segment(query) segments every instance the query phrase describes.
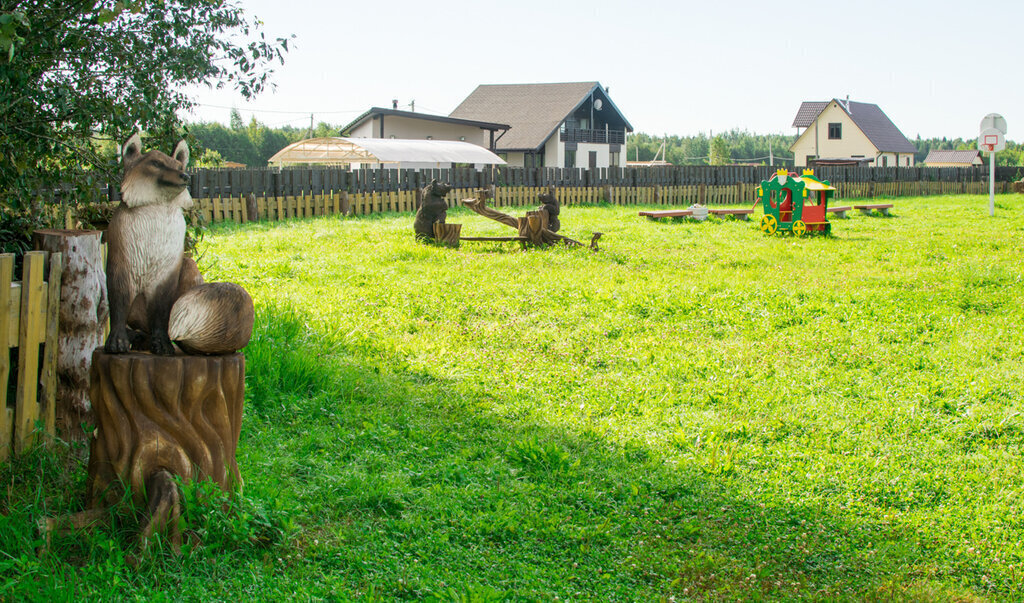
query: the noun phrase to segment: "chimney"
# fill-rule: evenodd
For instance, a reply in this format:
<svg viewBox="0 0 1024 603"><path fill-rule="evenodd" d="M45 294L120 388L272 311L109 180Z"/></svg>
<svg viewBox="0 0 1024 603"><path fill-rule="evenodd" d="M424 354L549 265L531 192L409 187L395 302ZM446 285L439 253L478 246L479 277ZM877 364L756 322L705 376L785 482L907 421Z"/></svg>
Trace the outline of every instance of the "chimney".
<svg viewBox="0 0 1024 603"><path fill-rule="evenodd" d="M392 105L393 110L397 110L398 108L398 100L393 98Z"/></svg>

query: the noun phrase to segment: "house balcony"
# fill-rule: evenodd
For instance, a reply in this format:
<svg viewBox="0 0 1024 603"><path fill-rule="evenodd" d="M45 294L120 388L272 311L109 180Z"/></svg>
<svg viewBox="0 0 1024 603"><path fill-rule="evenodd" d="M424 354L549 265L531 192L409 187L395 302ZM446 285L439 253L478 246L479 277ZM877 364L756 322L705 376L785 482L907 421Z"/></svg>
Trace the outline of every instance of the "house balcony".
<svg viewBox="0 0 1024 603"><path fill-rule="evenodd" d="M572 129L560 131L560 141L565 142L591 143L606 144L625 144L625 131L621 130Z"/></svg>

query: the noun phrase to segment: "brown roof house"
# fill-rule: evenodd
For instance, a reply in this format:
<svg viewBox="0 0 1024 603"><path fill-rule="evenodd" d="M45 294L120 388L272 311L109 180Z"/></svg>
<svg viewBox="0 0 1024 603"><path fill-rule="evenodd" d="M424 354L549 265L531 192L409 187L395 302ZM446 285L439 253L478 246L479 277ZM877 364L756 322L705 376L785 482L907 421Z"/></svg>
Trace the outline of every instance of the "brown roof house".
<svg viewBox="0 0 1024 603"><path fill-rule="evenodd" d="M813 164L835 164L862 165L878 167L913 167L916 148L877 105L847 100L820 101L802 102L792 125L798 129L798 138L790 148L794 155L795 166L805 166Z"/></svg>
<svg viewBox="0 0 1024 603"><path fill-rule="evenodd" d="M930 150L923 162L927 167L967 167L983 165L983 161L978 150Z"/></svg>
<svg viewBox="0 0 1024 603"><path fill-rule="evenodd" d="M512 166L540 167L599 168L625 165L627 132L632 132L633 128L609 97L608 90L596 82L480 85L450 114L451 118L507 123L511 128L497 139L495 151Z"/></svg>

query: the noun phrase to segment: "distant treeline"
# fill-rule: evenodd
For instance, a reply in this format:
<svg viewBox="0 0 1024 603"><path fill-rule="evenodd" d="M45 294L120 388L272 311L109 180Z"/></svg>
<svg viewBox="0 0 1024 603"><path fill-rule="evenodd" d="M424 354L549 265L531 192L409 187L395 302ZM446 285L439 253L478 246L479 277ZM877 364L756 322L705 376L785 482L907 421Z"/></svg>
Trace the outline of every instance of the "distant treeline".
<svg viewBox="0 0 1024 603"><path fill-rule="evenodd" d="M239 112L233 109L230 115L230 121L228 126L215 122L202 122L185 125L188 133L195 138L200 148L194 161L195 167L221 167L227 162L235 162L251 167L265 167L270 157L289 144L310 137L329 137L338 136L340 127L322 122L312 129L288 126L273 128L258 121L253 117L247 124L243 120Z"/></svg>
<svg viewBox="0 0 1024 603"><path fill-rule="evenodd" d="M643 133L634 133L627 138L628 161L652 161L664 143L664 152L657 156L674 165L711 165L744 164L769 165L771 158L777 166L793 165L793 155L788 148L797 140L795 135L772 134L764 135L734 129L727 132L712 135L700 134L693 136L670 136L658 137Z"/></svg>
<svg viewBox="0 0 1024 603"><path fill-rule="evenodd" d="M693 136L672 136L658 137L643 133L631 134L627 141L629 161L652 161L664 143L665 151L657 157L675 165L710 165L747 164L768 165L770 156L774 158L774 165L793 166L793 156L789 149L796 139L796 135L771 134L761 135L735 129L710 136L703 133ZM916 146L915 163L923 162L930 150L972 150L977 148L977 139L945 138L922 139L919 135L913 142ZM998 152L996 156L997 166L1024 166L1024 145L1008 140L1004 151Z"/></svg>
<svg viewBox="0 0 1024 603"><path fill-rule="evenodd" d="M960 138L951 139L941 138L921 139L919 135L913 142L917 148L915 155L915 162L922 162L930 150L977 150L977 138L970 138L965 140ZM998 166L1024 166L1024 144L1006 140L1006 150L996 152L996 162ZM983 160L987 163L987 153L983 153Z"/></svg>
<svg viewBox="0 0 1024 603"><path fill-rule="evenodd" d="M628 161L651 161L657 156L671 164L681 166L704 165L732 165L741 164L766 165L793 166L793 156L789 149L796 139L796 135L772 134L757 134L734 129L713 135L701 133L693 136L655 136L644 133L631 134L627 141ZM188 131L198 142L200 148L195 163L197 167L222 167L225 162L235 162L251 167L264 167L271 156L287 145L307 137L338 136L341 126L321 122L311 129L288 126L272 128L253 118L246 124L237 110L232 110L229 125L202 122L188 125ZM976 139L918 138L913 141L916 147L915 163L922 162L930 150L959 150L976 148ZM996 154L997 164L1003 166L1024 165L1024 145L1007 140L1007 149Z"/></svg>

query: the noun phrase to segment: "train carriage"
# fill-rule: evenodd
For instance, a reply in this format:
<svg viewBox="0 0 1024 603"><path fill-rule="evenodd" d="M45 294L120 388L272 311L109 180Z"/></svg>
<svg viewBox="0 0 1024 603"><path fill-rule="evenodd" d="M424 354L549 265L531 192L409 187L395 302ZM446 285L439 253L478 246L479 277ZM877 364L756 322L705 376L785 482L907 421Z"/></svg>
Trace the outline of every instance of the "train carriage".
<svg viewBox="0 0 1024 603"><path fill-rule="evenodd" d="M804 170L800 177L781 168L770 180L762 181L756 192L761 200L764 214L760 223L760 230L768 234L791 232L795 236L802 236L808 233L830 234L831 228L827 213L828 203L837 190L827 181L820 180L813 175L813 170Z"/></svg>

